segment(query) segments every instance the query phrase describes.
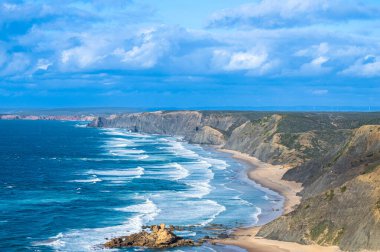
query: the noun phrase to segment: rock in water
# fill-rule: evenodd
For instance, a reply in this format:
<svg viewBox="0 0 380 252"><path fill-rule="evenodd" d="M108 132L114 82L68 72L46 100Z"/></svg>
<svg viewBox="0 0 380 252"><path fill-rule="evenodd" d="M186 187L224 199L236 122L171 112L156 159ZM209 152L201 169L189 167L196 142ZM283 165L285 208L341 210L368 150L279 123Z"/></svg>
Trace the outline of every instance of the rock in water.
<svg viewBox="0 0 380 252"><path fill-rule="evenodd" d="M172 232L170 228L166 228L164 223L160 225L152 225L150 228L150 233L146 231L142 231L136 234L133 234L129 236L125 236L112 239L104 244L105 247L110 248L135 247L161 248L170 248L182 246L196 246L201 244L195 242L190 239L185 239L181 237L177 236Z"/></svg>

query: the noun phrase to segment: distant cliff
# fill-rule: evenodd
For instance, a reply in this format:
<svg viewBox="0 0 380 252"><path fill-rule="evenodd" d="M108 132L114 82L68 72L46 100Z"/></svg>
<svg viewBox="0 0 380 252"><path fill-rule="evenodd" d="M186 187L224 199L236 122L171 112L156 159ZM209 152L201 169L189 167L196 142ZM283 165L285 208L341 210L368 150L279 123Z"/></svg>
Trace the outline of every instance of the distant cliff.
<svg viewBox="0 0 380 252"><path fill-rule="evenodd" d="M0 120L44 120L73 121L92 121L96 119L96 117L91 115L92 116L86 115L27 115L7 114L0 114Z"/></svg>
<svg viewBox="0 0 380 252"><path fill-rule="evenodd" d="M282 164L289 168L288 172L284 175L284 179L297 181L303 183L304 189L301 193L303 197L301 204L296 210L264 226L258 234L269 238L310 244L315 243L323 245L337 245L346 250L355 251L362 249L380 250L380 119L380 113L280 113L258 112L211 112L189 111L137 113L95 119L90 126L96 127L118 127L140 132L182 136L188 141L194 143L219 145L227 149L238 150L273 164Z"/></svg>

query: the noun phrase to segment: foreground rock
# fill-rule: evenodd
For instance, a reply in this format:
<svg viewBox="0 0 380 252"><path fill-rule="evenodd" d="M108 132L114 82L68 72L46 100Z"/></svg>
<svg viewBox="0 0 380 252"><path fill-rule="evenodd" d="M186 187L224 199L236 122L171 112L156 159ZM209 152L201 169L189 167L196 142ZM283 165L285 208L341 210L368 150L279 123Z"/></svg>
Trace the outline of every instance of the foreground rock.
<svg viewBox="0 0 380 252"><path fill-rule="evenodd" d="M161 248L171 248L183 246L199 246L201 243L197 243L190 239L185 239L181 237L177 236L173 233L171 228L166 228L164 223L160 225L154 225L149 228L151 232L143 231L129 236L125 236L111 239L111 240L104 244L105 247L110 248L135 247Z"/></svg>

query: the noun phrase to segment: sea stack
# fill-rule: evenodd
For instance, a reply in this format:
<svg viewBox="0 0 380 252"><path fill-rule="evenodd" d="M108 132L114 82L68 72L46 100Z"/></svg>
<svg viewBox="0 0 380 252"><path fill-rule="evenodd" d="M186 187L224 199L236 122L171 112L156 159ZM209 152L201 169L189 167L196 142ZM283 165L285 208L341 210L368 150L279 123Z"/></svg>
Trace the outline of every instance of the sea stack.
<svg viewBox="0 0 380 252"><path fill-rule="evenodd" d="M199 245L199 244L190 239L185 239L174 234L170 228L166 228L164 223L159 225L154 225L150 226L150 233L144 230L138 233L127 236L120 237L111 239L103 245L107 248L112 248L135 247L160 248L169 248L185 246L195 246Z"/></svg>

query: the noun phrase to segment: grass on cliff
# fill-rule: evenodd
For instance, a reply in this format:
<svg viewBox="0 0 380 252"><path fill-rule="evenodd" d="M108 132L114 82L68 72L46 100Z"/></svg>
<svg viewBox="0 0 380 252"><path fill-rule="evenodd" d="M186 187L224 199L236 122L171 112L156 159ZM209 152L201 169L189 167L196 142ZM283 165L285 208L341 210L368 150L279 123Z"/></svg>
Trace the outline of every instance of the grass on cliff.
<svg viewBox="0 0 380 252"><path fill-rule="evenodd" d="M340 228L340 229L334 226L334 225L331 221L325 220L319 223L310 230L310 239L314 241L321 245L338 245L344 233L344 228Z"/></svg>
<svg viewBox="0 0 380 252"><path fill-rule="evenodd" d="M330 201L333 199L334 195L334 190L332 189L328 191L325 193L325 195L327 200Z"/></svg>

